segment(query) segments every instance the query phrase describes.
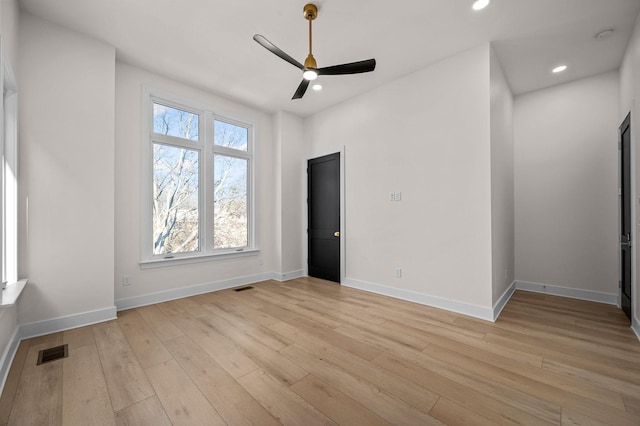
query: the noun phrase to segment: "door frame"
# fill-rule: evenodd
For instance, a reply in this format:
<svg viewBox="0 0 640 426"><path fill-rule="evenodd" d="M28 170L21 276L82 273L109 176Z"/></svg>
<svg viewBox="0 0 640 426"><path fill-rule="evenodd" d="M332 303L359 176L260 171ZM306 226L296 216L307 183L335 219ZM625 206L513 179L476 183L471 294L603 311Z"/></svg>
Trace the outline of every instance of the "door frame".
<svg viewBox="0 0 640 426"><path fill-rule="evenodd" d="M636 303L638 297L637 274L637 252L636 242L640 234L637 219L637 207L640 200L637 193L636 178L637 169L636 166L636 146L638 130L636 128L638 124L635 119L637 116L635 100L632 100L630 106L622 111L625 111L620 115L616 129L616 144L620 144L620 136L618 130L628 115L630 115L631 131L630 150L629 154L631 157L630 165L631 183L631 217L634 241L631 247L631 316L631 327L640 340L640 323L637 318L638 307ZM618 188L621 188L621 149L618 149ZM621 235L622 224L621 223L621 202L618 198L618 231L617 236ZM622 263L620 257L621 252L617 243L618 259L618 279L622 276L620 267ZM620 285L618 287L618 295L617 306L621 308L622 289Z"/></svg>
<svg viewBox="0 0 640 426"><path fill-rule="evenodd" d="M345 155L346 147L344 145L338 150L325 151L308 156L304 161L303 165L304 175L308 180L307 171L308 161L328 155L339 153L340 161L340 227L340 285L342 285L346 276L346 240L347 234L346 230L345 187ZM304 240L303 247L304 269L304 275L308 277L308 235L307 231L308 227L308 204L306 201L309 195L307 185L304 185L305 191L303 217L305 217L303 232Z"/></svg>
<svg viewBox="0 0 640 426"><path fill-rule="evenodd" d="M629 319L631 323L635 310L633 305L633 301L635 297L633 286L634 279L633 274L633 261L636 253L635 249L636 229L635 223L632 211L635 204L635 199L632 182L635 180L632 170L633 156L631 148L632 146L631 134L633 131L631 124L631 111L624 118L618 127L618 230L619 239L618 260L618 298L617 303L618 307L622 307L622 290L625 286L623 281L628 279L629 289ZM628 265L629 271L628 277L623 264L623 251L622 247L625 239L625 232L627 232L629 245L624 251L628 253L630 264ZM628 131L629 139L628 149L624 148L622 135ZM628 183L624 176L628 173L623 173L624 165L627 161L629 165L628 175ZM625 188L629 191L628 198L625 204ZM628 230L625 225L628 219Z"/></svg>

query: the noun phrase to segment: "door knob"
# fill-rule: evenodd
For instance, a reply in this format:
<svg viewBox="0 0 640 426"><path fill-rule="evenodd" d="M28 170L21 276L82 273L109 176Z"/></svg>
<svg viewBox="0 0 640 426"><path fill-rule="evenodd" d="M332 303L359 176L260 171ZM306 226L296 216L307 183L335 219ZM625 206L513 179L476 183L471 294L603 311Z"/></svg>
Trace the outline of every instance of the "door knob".
<svg viewBox="0 0 640 426"><path fill-rule="evenodd" d="M340 235L340 233L341 232L338 231L334 232L334 236L337 237L341 236Z"/></svg>

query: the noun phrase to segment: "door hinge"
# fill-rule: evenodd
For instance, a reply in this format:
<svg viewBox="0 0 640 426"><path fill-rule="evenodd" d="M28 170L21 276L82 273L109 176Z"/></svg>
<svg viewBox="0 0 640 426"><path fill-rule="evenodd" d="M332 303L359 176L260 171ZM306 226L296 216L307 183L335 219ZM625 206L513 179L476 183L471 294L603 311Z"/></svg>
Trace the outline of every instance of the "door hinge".
<svg viewBox="0 0 640 426"><path fill-rule="evenodd" d="M618 190L618 195L621 196L622 194L622 190L620 187Z"/></svg>

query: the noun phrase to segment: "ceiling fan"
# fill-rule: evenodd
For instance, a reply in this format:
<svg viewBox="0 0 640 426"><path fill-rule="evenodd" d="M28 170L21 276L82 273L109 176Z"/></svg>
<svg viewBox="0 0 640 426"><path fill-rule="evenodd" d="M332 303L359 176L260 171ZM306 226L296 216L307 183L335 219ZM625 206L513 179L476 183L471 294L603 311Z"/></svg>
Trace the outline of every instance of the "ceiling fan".
<svg viewBox="0 0 640 426"><path fill-rule="evenodd" d="M310 82L315 79L320 75L338 75L364 73L374 71L376 64L375 59L371 59L326 67L318 68L316 61L312 54L312 21L317 18L318 10L315 4L308 4L303 7L304 17L309 23L309 53L303 65L292 57L277 47L263 36L259 34L254 35L253 39L265 48L284 60L290 63L303 71L303 79L293 96L292 99L298 99L302 98L306 91Z"/></svg>

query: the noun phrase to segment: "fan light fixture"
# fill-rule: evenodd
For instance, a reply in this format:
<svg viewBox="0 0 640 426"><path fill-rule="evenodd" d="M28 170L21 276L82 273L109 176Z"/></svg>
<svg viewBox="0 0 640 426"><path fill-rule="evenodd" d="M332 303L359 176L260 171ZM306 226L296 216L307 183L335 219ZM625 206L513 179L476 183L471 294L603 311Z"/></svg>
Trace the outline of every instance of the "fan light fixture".
<svg viewBox="0 0 640 426"><path fill-rule="evenodd" d="M304 62L304 65L286 53L269 41L263 36L259 34L255 34L253 38L260 45L282 59L303 71L303 79L291 99L299 99L303 97L311 81L316 79L319 76L356 74L374 71L376 64L375 59L371 59L349 63L319 68L315 59L312 53L312 21L317 18L318 10L314 4L308 4L303 7L304 18L308 21L309 31L309 52ZM315 85L313 90L320 90L321 85Z"/></svg>
<svg viewBox="0 0 640 426"><path fill-rule="evenodd" d="M481 10L485 8L489 5L490 1L491 0L477 0L473 3L472 8L477 11L480 10Z"/></svg>
<svg viewBox="0 0 640 426"><path fill-rule="evenodd" d="M318 75L317 72L311 69L308 69L303 72L303 78L310 81L317 79Z"/></svg>
<svg viewBox="0 0 640 426"><path fill-rule="evenodd" d="M318 91L322 90L322 85L320 84L314 84L312 87L312 88L314 91Z"/></svg>

